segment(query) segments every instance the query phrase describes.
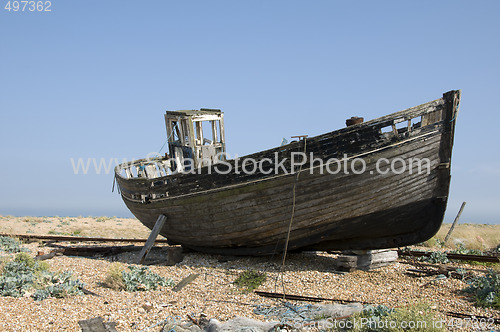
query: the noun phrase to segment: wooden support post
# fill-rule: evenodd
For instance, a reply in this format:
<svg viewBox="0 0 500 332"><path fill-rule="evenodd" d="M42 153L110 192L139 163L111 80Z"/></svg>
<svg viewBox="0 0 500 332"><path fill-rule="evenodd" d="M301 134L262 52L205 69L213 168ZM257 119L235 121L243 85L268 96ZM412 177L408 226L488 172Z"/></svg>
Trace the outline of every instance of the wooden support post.
<svg viewBox="0 0 500 332"><path fill-rule="evenodd" d="M139 258L138 264L143 264L144 260L154 244L155 241L166 220L166 216L162 214L158 218L142 250L141 251Z"/></svg>
<svg viewBox="0 0 500 332"><path fill-rule="evenodd" d="M466 204L466 202L464 201L461 206L459 211L450 229L445 238L444 243L445 245L446 243L451 235L451 234L455 227L465 206Z"/></svg>

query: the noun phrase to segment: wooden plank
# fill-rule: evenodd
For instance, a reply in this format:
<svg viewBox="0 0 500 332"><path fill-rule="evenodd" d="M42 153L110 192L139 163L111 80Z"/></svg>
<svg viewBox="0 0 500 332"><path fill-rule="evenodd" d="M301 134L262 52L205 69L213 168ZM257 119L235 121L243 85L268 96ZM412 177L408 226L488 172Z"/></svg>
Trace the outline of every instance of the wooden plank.
<svg viewBox="0 0 500 332"><path fill-rule="evenodd" d="M364 183L358 180L356 182L354 177L347 177L343 180L336 178L334 175L318 177L322 180L314 184L309 178L309 174L305 174L300 180L304 179L304 189L309 189L302 194L307 195L309 201L317 196L321 199L328 198L340 190L336 187L341 187L341 192L344 199L351 200L353 193L346 191L351 188L358 190L360 194L366 196L367 190L363 191L365 186L369 185L377 187L382 187L393 184L402 185L400 186L404 191L406 184L403 182L412 178L404 175L397 177L388 177L385 179L379 179L369 178L377 183ZM259 203L252 200L248 200L248 195L231 195L223 201L217 201L221 204L213 204L211 199L207 200L207 206L205 208L209 209L210 213L218 216L217 220L224 220L223 214L226 212L236 213L230 208L232 204L237 203L239 209L253 205L256 210L261 208L254 203ZM283 200L285 194L290 193L290 189L280 183L276 183L276 188L271 192L260 191L259 195L260 199L260 203L266 203L269 208L269 204L276 200ZM179 209L184 210L190 213L197 213L198 208L194 209L190 209L187 200L179 201ZM213 228L217 225L211 223L207 227ZM336 181L336 186L331 186L331 181ZM169 204L168 209L177 207ZM301 193L303 190L299 188L297 193ZM250 215L258 211L249 211ZM288 205L286 198L283 205ZM422 176L415 176L420 179ZM324 191L329 189L329 193ZM240 196L241 201L237 201ZM342 197L332 197L337 199ZM236 212L240 215L240 211ZM316 190L318 194L315 194ZM274 213L273 211L268 211Z"/></svg>
<svg viewBox="0 0 500 332"><path fill-rule="evenodd" d="M459 211L451 227L445 238L444 243L445 244L446 244L453 231L455 227L458 222L459 219L466 204L466 202L464 201L461 206Z"/></svg>
<svg viewBox="0 0 500 332"><path fill-rule="evenodd" d="M395 137L398 137L398 131L395 124L394 123L390 126L392 127L392 131Z"/></svg>
<svg viewBox="0 0 500 332"><path fill-rule="evenodd" d="M203 140L204 138L203 133L202 122L196 121L194 124L196 128L196 135L197 145L203 145Z"/></svg>
<svg viewBox="0 0 500 332"><path fill-rule="evenodd" d="M220 141L218 141L217 124L216 126L217 122L216 120L212 120L214 121L210 121L212 129L212 135L213 143L216 144L216 143Z"/></svg>
<svg viewBox="0 0 500 332"><path fill-rule="evenodd" d="M138 264L143 264L144 260L154 244L155 241L161 229L162 229L167 218L166 216L162 214L158 218L152 231L139 256L139 259Z"/></svg>
<svg viewBox="0 0 500 332"><path fill-rule="evenodd" d="M181 174L172 176L171 179L173 180L177 179L182 181L179 186L172 187L169 191L171 196L175 196L178 194L184 194L192 192L199 192L206 188L220 187L229 183L238 183L243 185L250 180L275 176L274 173L270 175L256 174L245 174L244 172L240 172L240 174L234 174L232 173L227 175L209 174L206 172L202 174ZM120 188L131 188L136 187L135 191L145 189L141 182L138 181L130 182L121 181L118 177ZM338 146L330 149L333 151L341 151L345 148L341 146ZM338 157L336 154L324 156L325 158ZM289 162L284 165L289 168ZM285 157L289 161L289 157L287 154ZM319 151L325 150L322 146ZM310 146L309 140L307 145Z"/></svg>
<svg viewBox="0 0 500 332"><path fill-rule="evenodd" d="M308 199L314 198L314 191L318 190L318 198L323 200L328 198L323 196L330 196L335 194L335 188L332 188L333 192L324 192L328 187L325 187L331 177L333 179L335 177L331 176L329 177L325 177L325 183L318 182L317 187L318 188L312 187L309 194L305 192L304 195L307 195ZM341 194L345 197L337 197L335 198L351 201L351 200L353 193L348 191L346 185L349 185L349 182L352 182L351 185L353 189L356 189L360 183L359 181L357 182L350 180L350 178L346 178L346 183L342 184L342 192ZM201 210L209 209L210 214L215 214L220 215L222 211L220 207L230 203L229 201L219 202L222 204L214 204L212 208L210 205L214 202L211 200L209 200L208 205L204 204L205 207ZM409 191L404 189L413 189L407 186L402 180L406 180L406 177L402 177L400 178L388 178L386 181L388 185L392 183L401 187L402 190ZM267 201L269 202L275 199L281 199L284 197L281 195L274 195L277 197L273 199L273 194L276 194L276 192L269 193L269 197L266 197L265 191L260 193L263 197L263 201ZM248 205L253 209L259 209L259 205L251 206L256 203L249 200L238 204L241 209L244 205ZM362 199L362 196L367 194L367 192L362 190L364 188L360 188L358 191L361 196L358 198ZM210 228L210 229L214 228L217 224L211 224L206 226ZM392 193L385 191L384 195L392 195ZM379 196L380 201L387 198L383 196ZM250 215L258 211L258 210L254 211L249 211ZM286 199L282 204L288 206ZM190 209L189 213L195 213L197 212ZM234 213L226 209L227 212L231 212L234 220ZM223 224L222 228L230 225L228 224ZM268 211L272 214L275 215L275 211ZM225 219L221 216L219 216L218 220ZM377 180L377 184L385 185L378 181ZM285 190L283 193L285 194L290 191ZM186 209L185 204L181 204L185 206L180 208ZM278 186L278 188L282 189L282 186ZM319 205L321 206L322 204L320 200ZM352 199L352 200L356 201L356 199ZM169 208L173 208L170 205ZM417 177L420 179L422 177ZM326 188L321 188L322 186Z"/></svg>
<svg viewBox="0 0 500 332"><path fill-rule="evenodd" d="M219 123L220 141L223 145L223 151L225 154L226 150L225 136L224 125L224 115L225 114L221 113Z"/></svg>

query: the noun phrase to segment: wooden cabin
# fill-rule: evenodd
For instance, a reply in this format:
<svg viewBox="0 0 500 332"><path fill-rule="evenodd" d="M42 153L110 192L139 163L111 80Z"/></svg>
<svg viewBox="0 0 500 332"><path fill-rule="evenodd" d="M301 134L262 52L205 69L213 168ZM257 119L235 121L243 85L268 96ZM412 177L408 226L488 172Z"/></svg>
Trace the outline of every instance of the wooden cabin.
<svg viewBox="0 0 500 332"><path fill-rule="evenodd" d="M179 172L188 171L194 168L202 167L210 164L214 164L221 160L225 160L225 152L226 152L224 131L223 112L217 109L202 109L196 110L166 111L165 119L168 141L169 155L172 160L172 169Z"/></svg>

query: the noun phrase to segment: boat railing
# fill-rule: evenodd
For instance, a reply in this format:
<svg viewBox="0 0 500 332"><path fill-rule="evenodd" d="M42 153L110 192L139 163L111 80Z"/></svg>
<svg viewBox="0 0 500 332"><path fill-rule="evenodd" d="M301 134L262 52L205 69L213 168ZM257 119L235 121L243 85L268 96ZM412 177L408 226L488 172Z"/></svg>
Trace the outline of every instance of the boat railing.
<svg viewBox="0 0 500 332"><path fill-rule="evenodd" d="M142 159L120 164L115 168L115 173L124 178L128 179L137 178L141 178L152 179L167 176L172 174L172 160L163 158L150 158L146 159Z"/></svg>

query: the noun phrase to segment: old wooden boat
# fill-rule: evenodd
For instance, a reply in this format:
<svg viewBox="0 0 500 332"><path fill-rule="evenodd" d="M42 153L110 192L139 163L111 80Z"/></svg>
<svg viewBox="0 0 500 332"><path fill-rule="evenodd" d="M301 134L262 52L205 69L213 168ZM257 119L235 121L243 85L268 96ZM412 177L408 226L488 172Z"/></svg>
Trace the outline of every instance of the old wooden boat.
<svg viewBox="0 0 500 332"><path fill-rule="evenodd" d="M460 99L460 91L449 91L442 98L370 121L356 124L315 137L303 137L291 143L236 159L225 158L223 115L219 110L202 110L169 112L165 113L169 150L169 156L143 159L121 164L115 168L115 175L123 200L132 213L147 227L152 228L160 215L166 216L166 221L160 232L169 242L207 253L235 255L264 255L287 250L328 250L393 248L422 242L432 237L440 228L446 208L450 182L450 169L455 125Z"/></svg>

